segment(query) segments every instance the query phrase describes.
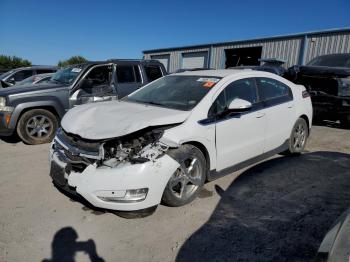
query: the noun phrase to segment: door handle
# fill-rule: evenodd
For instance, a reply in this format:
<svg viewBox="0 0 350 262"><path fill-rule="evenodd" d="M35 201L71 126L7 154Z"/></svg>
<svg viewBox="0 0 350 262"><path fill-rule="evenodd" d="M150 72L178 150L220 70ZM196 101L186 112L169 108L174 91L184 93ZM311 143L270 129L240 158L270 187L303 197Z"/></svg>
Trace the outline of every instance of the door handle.
<svg viewBox="0 0 350 262"><path fill-rule="evenodd" d="M288 108L289 109L293 108L295 106L293 105L289 105Z"/></svg>
<svg viewBox="0 0 350 262"><path fill-rule="evenodd" d="M265 116L265 113L259 112L261 113L257 113L256 118L261 118Z"/></svg>

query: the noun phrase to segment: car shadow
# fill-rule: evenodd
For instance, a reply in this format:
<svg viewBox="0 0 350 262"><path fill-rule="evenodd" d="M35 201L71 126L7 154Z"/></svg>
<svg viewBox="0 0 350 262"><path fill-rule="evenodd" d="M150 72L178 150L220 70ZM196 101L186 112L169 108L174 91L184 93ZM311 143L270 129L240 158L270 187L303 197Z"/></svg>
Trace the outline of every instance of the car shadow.
<svg viewBox="0 0 350 262"><path fill-rule="evenodd" d="M315 126L323 126L333 128L348 130L350 130L350 126L348 125L344 125L336 121L324 120L317 120L319 121L314 121L312 125Z"/></svg>
<svg viewBox="0 0 350 262"><path fill-rule="evenodd" d="M52 257L51 259L44 259L43 262L71 262L75 261L75 256L77 252L83 252L87 254L92 262L101 262L105 260L100 257L97 253L95 242L91 239L84 241L77 241L78 235L76 231L71 227L66 227L57 231L55 234L51 245L52 249L51 253Z"/></svg>
<svg viewBox="0 0 350 262"><path fill-rule="evenodd" d="M207 223L188 238L179 251L176 261L313 261L322 240L334 221L350 206L350 155L336 152L315 152L303 154L299 157L279 157L260 163L245 171L225 190L216 186L217 193L221 195L221 199Z"/></svg>
<svg viewBox="0 0 350 262"><path fill-rule="evenodd" d="M21 140L18 135L15 134L11 136L0 136L0 140L6 143L12 144L16 144L20 142L21 142Z"/></svg>

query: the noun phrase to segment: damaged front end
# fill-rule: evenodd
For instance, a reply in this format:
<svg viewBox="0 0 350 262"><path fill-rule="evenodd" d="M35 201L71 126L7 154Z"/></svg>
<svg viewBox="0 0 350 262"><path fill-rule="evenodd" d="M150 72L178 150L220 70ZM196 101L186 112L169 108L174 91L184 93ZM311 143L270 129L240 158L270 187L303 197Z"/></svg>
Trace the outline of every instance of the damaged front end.
<svg viewBox="0 0 350 262"><path fill-rule="evenodd" d="M96 141L86 140L74 135L66 133L63 129L59 129L55 138L53 145L53 149L60 154L64 161L70 164L72 170L80 172L84 170L89 165L93 165L97 167L104 166L114 168L123 163L129 163L133 164L138 163L144 163L148 161L154 161L165 153L170 147L159 141L165 128L159 128L140 131L118 138Z"/></svg>
<svg viewBox="0 0 350 262"><path fill-rule="evenodd" d="M52 144L51 155L51 176L55 185L66 191L80 195L95 206L108 209L129 211L151 207L160 203L162 193L170 177L180 165L165 153L171 148L160 141L164 131L171 126L158 127L148 128L117 138L102 140L86 140L75 135L66 133L63 129L59 130Z"/></svg>

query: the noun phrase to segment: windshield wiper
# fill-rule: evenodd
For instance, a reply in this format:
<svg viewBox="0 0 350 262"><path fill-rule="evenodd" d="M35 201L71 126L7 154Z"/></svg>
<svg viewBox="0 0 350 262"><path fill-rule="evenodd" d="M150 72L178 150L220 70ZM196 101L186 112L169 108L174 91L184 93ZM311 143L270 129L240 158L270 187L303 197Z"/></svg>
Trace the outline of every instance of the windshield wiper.
<svg viewBox="0 0 350 262"><path fill-rule="evenodd" d="M166 106L164 104L152 101L140 101L140 102L153 105L162 106Z"/></svg>
<svg viewBox="0 0 350 262"><path fill-rule="evenodd" d="M61 83L59 84L64 84L64 82L51 78L50 81L52 82Z"/></svg>

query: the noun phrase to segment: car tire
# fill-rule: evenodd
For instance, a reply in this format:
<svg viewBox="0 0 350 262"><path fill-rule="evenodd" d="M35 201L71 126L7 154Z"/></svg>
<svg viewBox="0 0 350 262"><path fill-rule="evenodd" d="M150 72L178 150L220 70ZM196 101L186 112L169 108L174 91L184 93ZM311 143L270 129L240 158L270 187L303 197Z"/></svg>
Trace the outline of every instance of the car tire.
<svg viewBox="0 0 350 262"><path fill-rule="evenodd" d="M18 122L17 129L17 133L24 143L32 145L41 144L51 142L55 135L56 131L58 127L58 120L56 116L48 110L42 109L34 109L26 112L21 116Z"/></svg>
<svg viewBox="0 0 350 262"><path fill-rule="evenodd" d="M304 150L309 135L309 131L307 123L304 118L299 118L294 125L289 139L289 145L287 150L282 153L282 155L300 155Z"/></svg>
<svg viewBox="0 0 350 262"><path fill-rule="evenodd" d="M180 167L176 170L169 180L164 191L162 198L162 203L166 205L176 207L185 205L193 201L197 196L202 189L206 178L207 169L206 166L206 160L202 152L196 147L192 145L187 144L180 147L180 148L172 150L168 154L173 158L180 163Z"/></svg>

